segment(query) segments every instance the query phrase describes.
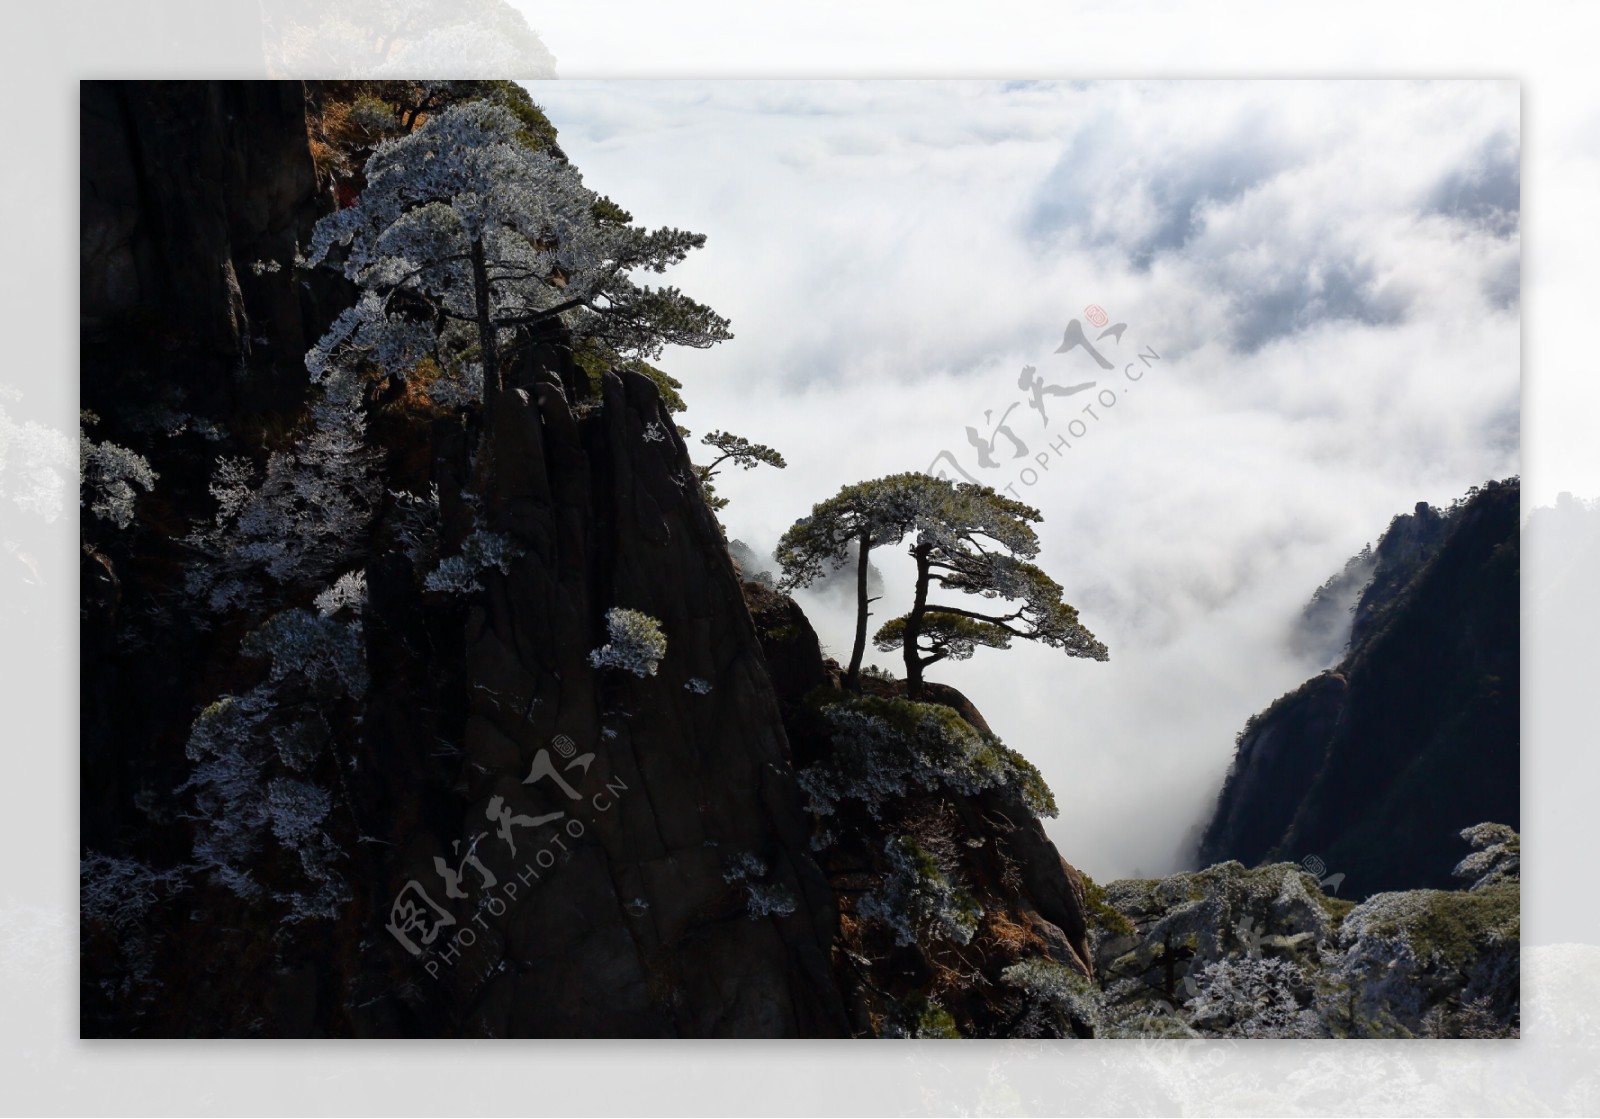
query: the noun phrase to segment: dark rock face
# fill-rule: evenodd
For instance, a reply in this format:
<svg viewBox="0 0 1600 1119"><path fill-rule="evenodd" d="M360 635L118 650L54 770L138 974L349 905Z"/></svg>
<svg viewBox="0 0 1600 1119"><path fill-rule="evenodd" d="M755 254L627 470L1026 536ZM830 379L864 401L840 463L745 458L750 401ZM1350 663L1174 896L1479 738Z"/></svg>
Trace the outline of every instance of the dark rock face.
<svg viewBox="0 0 1600 1119"><path fill-rule="evenodd" d="M1235 858L1249 866L1275 857L1319 857L1330 871L1347 876L1342 896L1365 897L1381 890L1450 886L1447 873L1460 829L1491 819L1519 826L1518 484L1490 483L1457 508L1444 513L1424 507L1397 519L1378 547L1375 573L1358 606L1349 651L1337 668L1313 679L1250 720L1198 854L1199 866Z"/></svg>
<svg viewBox="0 0 1600 1119"><path fill-rule="evenodd" d="M1270 709L1240 739L1237 755L1215 813L1205 833L1200 856L1205 862L1222 861L1219 851L1252 867L1267 857L1280 844L1317 779L1325 759L1325 752L1310 744L1329 742L1344 710L1347 682L1327 673L1303 684L1281 707Z"/></svg>
<svg viewBox="0 0 1600 1119"><path fill-rule="evenodd" d="M1363 588L1355 606L1347 649L1353 649L1363 644L1380 628L1389 609L1400 597L1422 568L1444 544L1455 524L1454 516L1419 501L1412 513L1398 515L1392 521L1374 551L1374 562L1371 577Z"/></svg>
<svg viewBox="0 0 1600 1119"><path fill-rule="evenodd" d="M686 450L648 378L624 372L605 379L603 406L576 423L551 378L509 393L492 449L500 526L525 549L505 576L488 572L485 592L469 607L463 651L467 702L460 790L469 806L459 832L463 851L487 829L483 859L499 883L513 882L537 847L519 848L520 862L493 833L494 800L529 818L566 811L564 845L547 871L457 956L441 957L445 1012L460 1031L498 1036L827 1036L843 1032L842 1005L829 980L827 954L836 923L832 897L810 853L777 703L722 537L694 485ZM668 647L657 674L644 677L590 665L588 653L606 643L604 614L619 605L659 619ZM761 863L760 885L788 901L788 913L753 913L746 879L729 875L746 855ZM552 781L523 783L540 755L562 764L563 737L588 767L563 771L577 800ZM391 885L430 878L437 840L416 834ZM466 898L457 910L460 929L469 928L476 901ZM386 723L407 721L391 708Z"/></svg>
<svg viewBox="0 0 1600 1119"><path fill-rule="evenodd" d="M331 205L319 191L306 138L303 89L297 82L85 82L81 84L80 224L83 406L115 412L136 378L176 408L214 417L286 407L304 398L304 354L336 309L320 305L343 291L336 279L297 282L293 266L298 246L307 243L313 223Z"/></svg>

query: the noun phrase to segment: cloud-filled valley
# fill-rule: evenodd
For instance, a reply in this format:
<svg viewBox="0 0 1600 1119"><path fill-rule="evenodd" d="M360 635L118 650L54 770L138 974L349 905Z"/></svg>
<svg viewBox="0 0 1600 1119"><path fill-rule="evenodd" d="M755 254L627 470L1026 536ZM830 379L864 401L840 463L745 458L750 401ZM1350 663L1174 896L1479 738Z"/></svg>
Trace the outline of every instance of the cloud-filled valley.
<svg viewBox="0 0 1600 1119"><path fill-rule="evenodd" d="M1029 646L936 667L931 676L967 692L1003 739L1038 764L1062 807L1049 829L1065 856L1099 879L1177 869L1191 830L1211 806L1244 719L1322 667L1291 652L1290 628L1311 592L1420 499L1444 505L1474 484L1519 471L1519 334L1518 89L1493 82L1016 83L563 82L532 87L588 183L649 223L704 231L708 246L664 278L731 318L735 339L709 351L669 351L660 364L683 381L691 439L718 428L778 447L789 468L718 475L728 533L766 555L791 522L848 482L928 466L945 450L974 478L1014 492L1043 514L1041 562L1112 654L1104 665ZM1095 341L1114 366L1107 372L1080 350L1057 354L1064 327L1096 304L1127 331ZM849 655L848 599L801 593L801 600L833 655ZM886 584L878 620L901 612L910 583L903 554L875 553ZM1053 385L1095 383L1081 394L1047 397L1048 425L1018 385L1024 365ZM964 429L991 436L998 421L993 470L979 465Z"/></svg>

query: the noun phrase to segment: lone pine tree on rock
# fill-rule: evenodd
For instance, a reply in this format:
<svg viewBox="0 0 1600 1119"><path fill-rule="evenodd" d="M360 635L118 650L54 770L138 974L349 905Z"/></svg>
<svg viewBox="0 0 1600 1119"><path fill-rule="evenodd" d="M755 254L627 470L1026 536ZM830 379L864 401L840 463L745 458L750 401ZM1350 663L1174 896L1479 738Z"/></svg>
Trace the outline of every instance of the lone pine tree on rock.
<svg viewBox="0 0 1600 1119"><path fill-rule="evenodd" d="M775 554L784 574L779 584L786 592L808 585L847 562L854 548L857 565L857 616L852 654L844 686L856 691L865 648L870 602L867 592L870 550L875 547L899 542L918 525L925 511L937 504L939 481L921 473L903 473L843 487L836 496L814 506L811 514L795 523L782 537Z"/></svg>
<svg viewBox="0 0 1600 1119"><path fill-rule="evenodd" d="M1031 561L1040 551L1033 525L1043 519L1037 510L982 486L939 480L930 493L933 499L918 524L918 533L910 551L917 569L912 611L883 625L873 639L881 651L902 650L910 698L920 697L924 669L942 659L968 659L978 646L1008 648L1013 638L1037 641L1072 656L1108 661L1107 647L1080 623L1076 609L1064 602L1062 587ZM956 591L1005 605L983 612L952 603L929 601L933 585L944 591Z"/></svg>
<svg viewBox="0 0 1600 1119"><path fill-rule="evenodd" d="M1018 637L1059 648L1071 656L1107 660L1107 649L1079 622L1076 610L1062 600L1062 588L1031 562L1040 546L1032 525L1042 519L1038 511L985 487L909 472L844 487L835 497L819 504L784 535L777 550L785 590L804 586L842 564L854 547L857 560L857 625L846 687L856 688L866 640L868 558L871 548L914 538L910 549L917 571L912 610L880 627L873 641L881 651L903 650L908 696L919 698L926 667L945 659L967 659L980 646L1007 648ZM1010 604L988 612L928 599L933 586Z"/></svg>

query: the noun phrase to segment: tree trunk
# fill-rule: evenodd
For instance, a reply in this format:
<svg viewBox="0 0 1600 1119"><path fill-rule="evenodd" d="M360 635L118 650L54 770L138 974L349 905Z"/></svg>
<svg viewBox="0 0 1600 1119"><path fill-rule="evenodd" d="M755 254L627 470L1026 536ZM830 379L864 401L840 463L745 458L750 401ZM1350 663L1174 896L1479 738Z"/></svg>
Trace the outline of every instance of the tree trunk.
<svg viewBox="0 0 1600 1119"><path fill-rule="evenodd" d="M489 419L502 387L498 359L496 337L490 311L490 287L482 238L472 241L471 251L477 326L482 362L485 419ZM493 426L486 422L486 427Z"/></svg>
<svg viewBox="0 0 1600 1119"><path fill-rule="evenodd" d="M852 655L845 681L846 688L853 692L859 692L859 675L865 649L868 612L868 586L869 558L871 543L870 532L864 529L858 542L857 587L858 614Z"/></svg>
<svg viewBox="0 0 1600 1119"><path fill-rule="evenodd" d="M907 697L913 700L921 699L923 665L918 649L924 615L926 611L930 576L929 546L920 542L911 550L918 566L913 607L907 616L903 636L903 658L906 671Z"/></svg>

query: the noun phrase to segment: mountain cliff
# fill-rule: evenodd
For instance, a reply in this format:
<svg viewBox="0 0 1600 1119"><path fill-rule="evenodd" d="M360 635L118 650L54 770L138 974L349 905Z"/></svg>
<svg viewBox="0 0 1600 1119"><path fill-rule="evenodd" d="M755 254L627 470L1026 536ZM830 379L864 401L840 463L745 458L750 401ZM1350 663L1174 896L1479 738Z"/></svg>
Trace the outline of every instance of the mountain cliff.
<svg viewBox="0 0 1600 1119"><path fill-rule="evenodd" d="M85 512L82 641L83 1031L86 1036L814 1036L1090 1034L1090 1022L1049 991L1090 982L1084 883L1046 839L1036 813L1052 810L1042 781L953 690L912 705L885 679L860 698L843 694L799 607L757 583L742 584L679 431L660 371L585 349L558 320L540 325L482 398L457 392L425 361L403 378L307 378L306 353L358 294L338 273L296 266L318 220L359 197L361 91L325 84L85 83L83 89L83 378L87 431L108 495ZM547 122L518 90L479 82L464 93L510 105L533 144L560 156Z"/></svg>
<svg viewBox="0 0 1600 1119"><path fill-rule="evenodd" d="M1248 865L1280 857L1316 859L1343 878L1342 896L1365 897L1377 891L1446 885L1460 830L1488 820L1518 826L1519 484L1514 480L1488 483L1446 511L1419 504L1414 513L1396 517L1374 552L1371 577L1356 603L1345 653L1336 666L1305 683L1250 720L1239 737L1236 756L1198 849L1199 866L1234 859Z"/></svg>

